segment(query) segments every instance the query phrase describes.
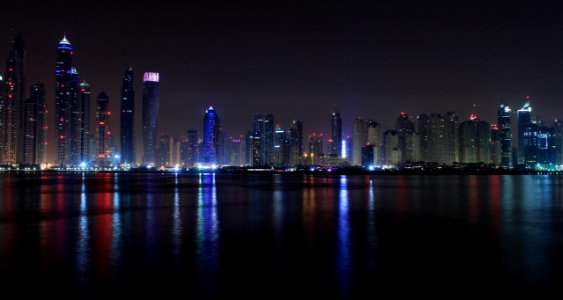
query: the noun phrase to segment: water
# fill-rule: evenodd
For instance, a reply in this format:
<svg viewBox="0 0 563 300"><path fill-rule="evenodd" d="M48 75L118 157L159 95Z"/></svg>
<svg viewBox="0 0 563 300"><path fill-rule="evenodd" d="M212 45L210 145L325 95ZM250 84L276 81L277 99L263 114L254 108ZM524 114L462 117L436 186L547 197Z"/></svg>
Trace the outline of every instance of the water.
<svg viewBox="0 0 563 300"><path fill-rule="evenodd" d="M322 176L300 175L235 175L99 174L0 175L0 293L25 297L54 295L63 298L89 298L125 296L210 298L229 297L271 298L304 296L336 298L430 295L434 297L540 295L559 291L558 286L563 274L563 176Z"/></svg>

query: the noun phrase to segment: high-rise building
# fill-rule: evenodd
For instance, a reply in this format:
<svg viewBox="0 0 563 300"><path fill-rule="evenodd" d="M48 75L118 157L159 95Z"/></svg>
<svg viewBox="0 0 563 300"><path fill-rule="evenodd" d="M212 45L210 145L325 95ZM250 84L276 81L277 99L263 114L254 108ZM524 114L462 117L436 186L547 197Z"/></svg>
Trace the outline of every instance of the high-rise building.
<svg viewBox="0 0 563 300"><path fill-rule="evenodd" d="M412 136L414 132L414 123L409 120L409 116L405 113L401 112L396 120L396 124L395 128L398 133L399 137L399 148L401 152L401 162L414 161L415 159L413 156L413 149Z"/></svg>
<svg viewBox="0 0 563 300"><path fill-rule="evenodd" d="M375 165L374 158L374 145L369 143L362 147L362 166L367 167L372 167Z"/></svg>
<svg viewBox="0 0 563 300"><path fill-rule="evenodd" d="M84 80L80 85L79 100L81 109L80 138L80 153L79 158L81 166L86 166L91 164L92 160L91 141L90 116L90 100L91 96L90 85Z"/></svg>
<svg viewBox="0 0 563 300"><path fill-rule="evenodd" d="M546 126L542 123L538 122L537 139L537 149L536 151L537 161L541 166L550 169L554 169L557 162L557 136L555 127L550 127Z"/></svg>
<svg viewBox="0 0 563 300"><path fill-rule="evenodd" d="M283 147L284 141L286 138L286 132L282 129L280 125L276 125L275 131L274 134L274 154L273 161L275 165L279 166L283 165L284 156L283 155Z"/></svg>
<svg viewBox="0 0 563 300"><path fill-rule="evenodd" d="M402 155L401 150L399 146L399 135L397 131L393 130L389 130L384 133L384 146L385 152L384 165L388 167L397 167L399 163L401 163L402 159Z"/></svg>
<svg viewBox="0 0 563 300"><path fill-rule="evenodd" d="M194 129L187 130L187 135L184 140L183 145L183 150L182 161L185 167L191 168L195 166L198 161L199 157L199 138L198 131Z"/></svg>
<svg viewBox="0 0 563 300"><path fill-rule="evenodd" d="M525 155L526 139L523 135L532 122L532 108L529 101L526 101L522 107L522 108L517 111L518 127L518 164L525 164ZM526 98L529 100L529 97Z"/></svg>
<svg viewBox="0 0 563 300"><path fill-rule="evenodd" d="M166 167L170 167L172 159L171 159L173 151L173 138L167 134L162 133L159 136L157 147L156 164L156 168Z"/></svg>
<svg viewBox="0 0 563 300"><path fill-rule="evenodd" d="M497 118L498 126L500 137L501 150L500 157L500 161L499 166L506 168L512 168L512 112L509 106L503 103L502 102L497 112Z"/></svg>
<svg viewBox="0 0 563 300"><path fill-rule="evenodd" d="M71 111L70 116L71 117L70 124L70 130L68 138L70 148L69 153L69 165L76 166L80 164L81 134L82 116L83 118L81 104L79 97L80 92L79 87L79 83L78 72L76 68L72 67L70 71L71 73L70 106Z"/></svg>
<svg viewBox="0 0 563 300"><path fill-rule="evenodd" d="M563 168L563 121L558 119L555 119L553 125L555 138L556 160L556 164L560 169Z"/></svg>
<svg viewBox="0 0 563 300"><path fill-rule="evenodd" d="M34 100L34 99L30 98L25 101L24 108L24 120L23 118L24 126L23 138L24 142L24 157L22 162L26 164L36 164L37 162L36 154L37 146L37 105Z"/></svg>
<svg viewBox="0 0 563 300"><path fill-rule="evenodd" d="M109 97L103 90L98 96L96 102L97 106L96 115L96 157L97 165L101 167L106 167L109 163L109 140L108 138L111 133L109 129L109 118L111 114L109 108Z"/></svg>
<svg viewBox="0 0 563 300"><path fill-rule="evenodd" d="M145 72L143 78L143 109L142 113L143 139L144 152L143 159L143 165L148 166L154 166L155 164L156 147L157 139L159 107L159 73L151 72Z"/></svg>
<svg viewBox="0 0 563 300"><path fill-rule="evenodd" d="M250 162L252 166L260 166L261 164L262 152L262 148L261 136L259 132L255 130L250 136L250 153L249 158L250 156Z"/></svg>
<svg viewBox="0 0 563 300"><path fill-rule="evenodd" d="M10 38L10 44L11 48L6 63L6 70L4 80L4 95L1 119L3 119L2 134L2 151L2 162L6 164L15 164L24 160L24 139L23 135L24 127L23 121L24 115L25 89L25 46L23 40L19 35L14 38L13 34Z"/></svg>
<svg viewBox="0 0 563 300"><path fill-rule="evenodd" d="M342 120L340 114L340 112L333 109L331 120L331 148L329 154L337 156L340 156L342 151Z"/></svg>
<svg viewBox="0 0 563 300"><path fill-rule="evenodd" d="M274 139L275 133L274 114L255 114L252 128L253 132L258 132L260 136L261 148L261 152L260 165L268 165L273 164L274 160Z"/></svg>
<svg viewBox="0 0 563 300"><path fill-rule="evenodd" d="M381 137L380 130L380 124L372 120L368 120L367 143L373 146L371 150L367 150L374 155L370 160L372 165L378 165L381 159L379 151L381 143L380 141Z"/></svg>
<svg viewBox="0 0 563 300"><path fill-rule="evenodd" d="M486 122L479 120L476 114L471 114L470 119L461 123L459 127L460 157L460 161L463 163L489 163L490 159L490 125Z"/></svg>
<svg viewBox="0 0 563 300"><path fill-rule="evenodd" d="M444 164L451 165L455 162L459 162L458 128L459 126L458 121L458 117L456 113L452 111L447 111L445 118L446 123L445 126L445 132L446 136L445 141L446 145L445 149L446 153L446 160Z"/></svg>
<svg viewBox="0 0 563 300"><path fill-rule="evenodd" d="M361 166L362 147L367 143L368 135L368 122L360 117L356 117L353 122L353 138L352 142L353 144L352 165Z"/></svg>
<svg viewBox="0 0 563 300"><path fill-rule="evenodd" d="M490 140L490 163L495 165L497 166L501 166L502 162L502 133L497 124L491 124L490 129L491 127Z"/></svg>
<svg viewBox="0 0 563 300"><path fill-rule="evenodd" d="M300 164L303 157L304 148L303 145L303 122L300 120L293 120L289 130L289 141L291 150L290 153L290 165L295 166Z"/></svg>
<svg viewBox="0 0 563 300"><path fill-rule="evenodd" d="M416 130L420 137L420 146L421 160L427 162L432 161L433 157L430 157L429 151L430 143L430 118L425 114L420 114L416 120Z"/></svg>
<svg viewBox="0 0 563 300"><path fill-rule="evenodd" d="M55 98L56 104L55 111L57 143L57 152L56 162L60 165L65 166L70 164L70 154L71 146L70 144L72 110L72 58L74 55L74 51L70 43L67 39L65 35L58 45L56 57L56 73Z"/></svg>
<svg viewBox="0 0 563 300"><path fill-rule="evenodd" d="M5 87L5 83L1 74L0 75L0 163L4 162L3 161L4 147L4 131L5 127L4 116L4 111L6 103L5 102L5 97L4 93Z"/></svg>
<svg viewBox="0 0 563 300"><path fill-rule="evenodd" d="M426 157L425 161L429 162L433 162L441 164L447 163L448 159L446 145L446 119L441 115L437 113L431 113L429 119L429 123L428 132L426 144L427 150ZM421 146L422 144L422 136L421 139Z"/></svg>
<svg viewBox="0 0 563 300"><path fill-rule="evenodd" d="M214 109L211 105L206 111L203 124L203 139L202 150L200 154L200 163L212 165L216 165L222 159L218 155L220 151L221 131L221 126L219 117Z"/></svg>
<svg viewBox="0 0 563 300"><path fill-rule="evenodd" d="M47 109L45 89L43 83L36 83L31 86L30 91L30 97L36 105L36 136L35 140L36 144L36 156L35 154L37 164L45 164L47 161L46 144L47 146Z"/></svg>
<svg viewBox="0 0 563 300"><path fill-rule="evenodd" d="M128 66L123 75L121 91L121 108L120 131L121 163L124 164L135 165L136 161L135 157L134 124L134 109L135 105L134 82L134 74L132 66Z"/></svg>
<svg viewBox="0 0 563 300"><path fill-rule="evenodd" d="M324 153L323 148L324 136L325 135L321 134L312 133L309 137L309 147L308 152L309 164L314 165L322 165L323 163L323 157Z"/></svg>

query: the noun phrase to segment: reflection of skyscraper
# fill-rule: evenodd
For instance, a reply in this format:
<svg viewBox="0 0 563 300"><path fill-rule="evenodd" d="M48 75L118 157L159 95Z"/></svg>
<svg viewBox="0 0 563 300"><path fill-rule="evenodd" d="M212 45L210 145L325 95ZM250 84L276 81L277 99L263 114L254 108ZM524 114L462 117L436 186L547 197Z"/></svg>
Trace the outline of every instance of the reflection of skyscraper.
<svg viewBox="0 0 563 300"><path fill-rule="evenodd" d="M335 110L334 109L332 113L331 124L331 138L332 142L331 145L330 154L333 155L340 156L341 154L342 142L342 120L339 112Z"/></svg>
<svg viewBox="0 0 563 300"><path fill-rule="evenodd" d="M91 148L91 141L90 118L90 95L91 97L90 85L85 81L80 84L79 100L81 108L80 140L80 163L89 164L92 160L90 148Z"/></svg>
<svg viewBox="0 0 563 300"><path fill-rule="evenodd" d="M74 52L72 47L65 35L58 45L56 59L56 85L55 87L56 113L57 151L57 158L56 160L59 165L70 165L70 143L72 108L72 59Z"/></svg>
<svg viewBox="0 0 563 300"><path fill-rule="evenodd" d="M500 166L507 168L512 168L512 119L511 110L509 106L503 103L502 103L499 108L497 112L497 119L499 132L500 144L501 145L500 162L499 161Z"/></svg>
<svg viewBox="0 0 563 300"><path fill-rule="evenodd" d="M532 108L529 102L526 101L522 108L517 111L518 127L518 164L525 164L525 151L526 141L524 135L526 129L532 122ZM526 98L529 99L529 97Z"/></svg>
<svg viewBox="0 0 563 300"><path fill-rule="evenodd" d="M121 164L135 164L134 139L134 107L135 103L134 88L134 75L132 67L130 65L126 70L123 76L121 94L121 105L120 136L121 158Z"/></svg>
<svg viewBox="0 0 563 300"><path fill-rule="evenodd" d="M206 111L204 119L203 130L203 138L202 151L200 154L200 163L209 164L217 164L220 159L218 156L220 149L221 129L220 120L216 112L211 105Z"/></svg>
<svg viewBox="0 0 563 300"><path fill-rule="evenodd" d="M11 49L8 57L6 61L6 71L4 79L4 95L2 111L3 126L2 127L2 139L3 143L2 147L3 153L2 157L4 163L14 163L23 161L23 155L24 151L23 146L24 141L23 132L24 127L23 120L23 114L25 98L25 79L24 75L25 59L25 46L23 40L20 36L15 37L11 36L10 39Z"/></svg>
<svg viewBox="0 0 563 300"><path fill-rule="evenodd" d="M96 105L97 103L96 118L97 123L96 126L96 148L97 164L100 166L106 166L109 162L108 157L109 151L109 142L108 138L110 134L109 127L109 118L110 114L109 107L109 98L107 94L102 91L97 98Z"/></svg>
<svg viewBox="0 0 563 300"><path fill-rule="evenodd" d="M142 114L143 126L143 142L144 148L143 165L155 165L155 160L157 137L158 124L159 106L159 73L149 72L145 72L143 78L143 110Z"/></svg>

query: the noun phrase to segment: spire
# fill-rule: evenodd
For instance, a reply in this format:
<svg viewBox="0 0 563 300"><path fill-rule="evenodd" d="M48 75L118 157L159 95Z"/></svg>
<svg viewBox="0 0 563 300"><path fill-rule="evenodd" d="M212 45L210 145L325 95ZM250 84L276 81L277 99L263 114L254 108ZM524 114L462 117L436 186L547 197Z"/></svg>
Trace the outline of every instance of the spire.
<svg viewBox="0 0 563 300"><path fill-rule="evenodd" d="M59 44L63 44L70 45L70 42L67 40L66 33L65 31L64 34L63 38L60 42Z"/></svg>

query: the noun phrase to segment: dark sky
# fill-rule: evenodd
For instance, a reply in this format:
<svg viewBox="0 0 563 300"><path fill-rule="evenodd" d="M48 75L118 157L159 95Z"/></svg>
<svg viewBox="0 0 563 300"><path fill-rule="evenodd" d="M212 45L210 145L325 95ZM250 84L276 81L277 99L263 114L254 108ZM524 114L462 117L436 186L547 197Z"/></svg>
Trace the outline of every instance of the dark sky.
<svg viewBox="0 0 563 300"><path fill-rule="evenodd" d="M393 126L397 113L404 111L411 115L456 110L465 120L475 103L482 119L493 123L499 99L503 97L511 106L521 106L524 96L530 95L535 112L548 121L563 114L563 9L554 2L531 2L524 4L469 1L445 5L439 1L395 1L391 4L361 4L348 1L305 4L287 1L251 3L194 5L183 7L162 1L142 2L127 4L78 1L71 5L51 2L39 5L12 7L9 14L5 9L0 20L0 42L0 54L8 52L8 37L10 27L23 36L28 48L27 84L39 81L47 84L51 116L49 123L53 129L54 101L54 71L56 46L65 30L76 52L75 63L81 78L90 82L95 96L103 89L109 94L113 112L117 112L121 78L126 64L132 62L136 72L138 117L141 111L141 80L143 71L156 71L161 73L161 98L160 131L179 136L190 128L201 129L204 110L210 104L215 105L227 133L238 134L250 127L253 113L270 112L275 114L277 123L286 126L293 119L304 119L306 132L329 132L331 107L335 105L341 110L345 133L349 133L353 117L360 116L377 120L385 129ZM114 133L118 130L118 117L114 114ZM138 126L137 139L142 137Z"/></svg>

